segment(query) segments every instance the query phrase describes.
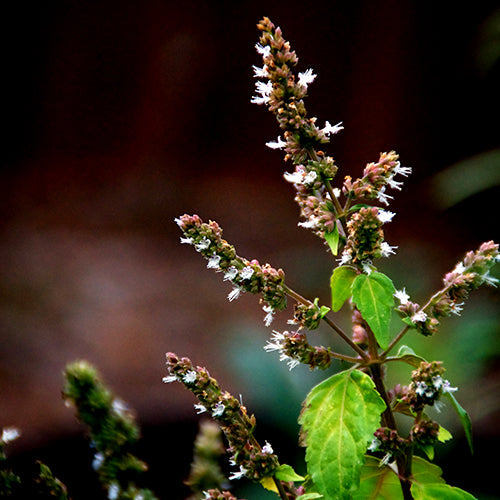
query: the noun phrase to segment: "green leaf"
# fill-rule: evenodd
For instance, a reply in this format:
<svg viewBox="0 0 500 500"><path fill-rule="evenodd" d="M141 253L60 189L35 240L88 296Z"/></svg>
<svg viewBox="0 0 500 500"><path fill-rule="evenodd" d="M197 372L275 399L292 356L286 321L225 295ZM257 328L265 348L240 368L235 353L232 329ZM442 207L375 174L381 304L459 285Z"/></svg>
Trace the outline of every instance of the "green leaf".
<svg viewBox="0 0 500 500"><path fill-rule="evenodd" d="M469 416L467 412L458 402L452 393L447 391L448 392L444 392L444 396L448 397L453 407L457 413L464 429L471 453L472 455L473 453L472 423Z"/></svg>
<svg viewBox="0 0 500 500"><path fill-rule="evenodd" d="M332 310L335 312L339 311L344 303L351 295L351 290L352 284L357 274L356 269L349 266L338 266L333 272L330 281L332 296Z"/></svg>
<svg viewBox="0 0 500 500"><path fill-rule="evenodd" d="M339 231L337 226L335 223L334 228L335 229L331 232L326 232L324 233L324 237L330 248L334 256L338 254L339 235Z"/></svg>
<svg viewBox="0 0 500 500"><path fill-rule="evenodd" d="M373 439L373 432L380 426L380 415L385 408L385 404L376 390L373 382L369 376L358 370L349 370L334 375L313 388L306 399L303 411L299 419L306 444L306 458L308 470L316 489L327 498L350 499L352 492L358 488L360 471L364 460L364 454L368 444Z"/></svg>
<svg viewBox="0 0 500 500"><path fill-rule="evenodd" d="M431 461L434 460L435 453L434 450L434 446L429 444L419 444L420 449L422 450Z"/></svg>
<svg viewBox="0 0 500 500"><path fill-rule="evenodd" d="M439 430L438 439L439 442L443 443L449 440L453 437L451 433L446 429L441 426L439 426Z"/></svg>
<svg viewBox="0 0 500 500"><path fill-rule="evenodd" d="M312 500L317 499L324 498L323 495L322 495L318 493L307 493L303 495L298 496L296 500Z"/></svg>
<svg viewBox="0 0 500 500"><path fill-rule="evenodd" d="M411 492L415 500L472 500L475 498L468 493L458 488L447 485L442 477L442 470L437 466L428 462L420 457L413 457L412 463L413 483L411 488Z"/></svg>
<svg viewBox="0 0 500 500"><path fill-rule="evenodd" d="M352 284L352 294L353 300L360 311L363 317L372 330L379 345L384 349L388 348L389 340L389 328L392 310L394 306L394 299L393 295L395 291L392 281L385 274L378 272L373 272L369 275L363 274L358 275L354 280Z"/></svg>
<svg viewBox="0 0 500 500"><path fill-rule="evenodd" d="M352 500L378 500L382 499L399 500L403 500L403 496L399 479L395 473L390 467L382 466L380 460L371 456L367 456L366 461L361 470L360 481L360 487L353 495Z"/></svg>
<svg viewBox="0 0 500 500"><path fill-rule="evenodd" d="M442 470L437 466L428 462L421 458L414 456L412 460L412 482L411 492L415 500L474 500L473 496L460 489L446 484L442 478ZM353 495L352 500L379 500L383 499L398 500L403 500L400 483L397 475L393 469L387 466L381 466L381 461L373 457L367 457L361 472L361 486Z"/></svg>
<svg viewBox="0 0 500 500"><path fill-rule="evenodd" d="M413 349L403 344L399 349L396 356L387 358L387 361L402 361L414 367L418 367L422 361L425 361L425 359L417 355L413 350Z"/></svg>
<svg viewBox="0 0 500 500"><path fill-rule="evenodd" d="M297 474L291 466L286 464L281 464L276 470L275 475L276 479L283 481L292 482L303 481L306 479L298 474Z"/></svg>

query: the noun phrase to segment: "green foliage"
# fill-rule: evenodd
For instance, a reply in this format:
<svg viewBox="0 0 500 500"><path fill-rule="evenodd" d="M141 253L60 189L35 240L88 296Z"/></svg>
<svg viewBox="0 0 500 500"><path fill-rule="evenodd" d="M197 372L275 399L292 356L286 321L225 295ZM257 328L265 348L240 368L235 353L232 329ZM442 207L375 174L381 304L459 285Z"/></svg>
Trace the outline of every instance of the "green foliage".
<svg viewBox="0 0 500 500"><path fill-rule="evenodd" d="M333 271L330 282L332 301L332 310L335 312L339 311L347 299L351 296L352 292L351 290L352 284L357 274L356 269L350 266L339 266Z"/></svg>
<svg viewBox="0 0 500 500"><path fill-rule="evenodd" d="M378 272L373 272L368 275L364 274L359 274L354 280L352 284L352 293L353 301L356 305L373 332L377 341L382 348L386 349L389 343L389 328L392 310L394 307L394 295L395 289L391 280L385 274Z"/></svg>
<svg viewBox="0 0 500 500"><path fill-rule="evenodd" d="M399 349L396 356L387 358L387 361L401 361L406 363L416 368L419 366L422 361L426 360L415 353L413 349L406 345L402 345Z"/></svg>
<svg viewBox="0 0 500 500"><path fill-rule="evenodd" d="M465 433L467 440L471 453L473 453L472 425L470 418L466 410L459 404L452 392L446 392L444 395L449 399L453 407L457 413L462 424L464 428Z"/></svg>
<svg viewBox="0 0 500 500"><path fill-rule="evenodd" d="M308 471L317 490L327 498L348 499L359 483L359 475L368 443L373 437L373 433L379 425L380 415L385 408L385 404L376 390L373 382L369 376L357 370L348 370L332 376L313 388L307 397L304 408L299 420L307 447L306 456Z"/></svg>
<svg viewBox="0 0 500 500"><path fill-rule="evenodd" d="M337 225L335 225L333 231L329 232L325 232L324 237L331 250L333 255L337 255L338 254L339 244L339 231Z"/></svg>

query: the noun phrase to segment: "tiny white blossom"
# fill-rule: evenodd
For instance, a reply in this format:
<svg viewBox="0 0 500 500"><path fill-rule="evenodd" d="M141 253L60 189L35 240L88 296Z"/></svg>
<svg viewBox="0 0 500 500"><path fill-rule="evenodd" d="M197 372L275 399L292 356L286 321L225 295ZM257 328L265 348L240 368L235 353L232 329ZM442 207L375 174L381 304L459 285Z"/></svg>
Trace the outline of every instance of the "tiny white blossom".
<svg viewBox="0 0 500 500"><path fill-rule="evenodd" d="M306 175L303 180L304 184L311 184L315 182L317 178L317 173L314 171L312 171L307 174Z"/></svg>
<svg viewBox="0 0 500 500"><path fill-rule="evenodd" d="M186 372L182 378L183 382L186 383L193 383L196 381L197 377L197 372L193 370L189 370L191 371Z"/></svg>
<svg viewBox="0 0 500 500"><path fill-rule="evenodd" d="M342 122L337 123L337 124L332 126L329 121L325 121L325 126L322 130L323 133L328 136L332 134L335 134L344 129Z"/></svg>
<svg viewBox="0 0 500 500"><path fill-rule="evenodd" d="M13 427L7 427L3 428L2 433L0 440L1 441L5 444L9 442L13 441L18 438L21 434L19 430L17 428Z"/></svg>
<svg viewBox="0 0 500 500"><path fill-rule="evenodd" d="M193 244L193 238L189 237L181 237L180 240L181 244Z"/></svg>
<svg viewBox="0 0 500 500"><path fill-rule="evenodd" d="M402 188L403 182L395 181L392 176L387 179L387 183L392 189L401 190Z"/></svg>
<svg viewBox="0 0 500 500"><path fill-rule="evenodd" d="M250 102L257 105L266 104L270 100L269 96L253 96Z"/></svg>
<svg viewBox="0 0 500 500"><path fill-rule="evenodd" d="M352 257L351 254L350 250L346 248L342 253L340 259L338 259L338 260L341 266L350 262Z"/></svg>
<svg viewBox="0 0 500 500"><path fill-rule="evenodd" d="M415 391L418 395L423 396L425 395L428 389L427 385L423 382L419 381L416 383L416 387Z"/></svg>
<svg viewBox="0 0 500 500"><path fill-rule="evenodd" d="M223 403L219 401L219 402L216 403L212 412L212 416L214 417L218 417L222 415L225 409L225 407Z"/></svg>
<svg viewBox="0 0 500 500"><path fill-rule="evenodd" d="M318 228L319 220L316 216L311 216L307 221L299 222L297 225L304 228L309 229L315 229L317 226Z"/></svg>
<svg viewBox="0 0 500 500"><path fill-rule="evenodd" d="M271 48L269 45L263 46L259 43L258 42L255 46L256 49L258 53L264 57L266 57L270 54Z"/></svg>
<svg viewBox="0 0 500 500"><path fill-rule="evenodd" d="M266 441L265 447L264 445L262 448L262 452L266 454L273 454L273 449L271 445Z"/></svg>
<svg viewBox="0 0 500 500"><path fill-rule="evenodd" d="M291 357L287 356L288 360L287 361L288 366L290 371L300 364L300 361ZM282 358L281 360L283 360Z"/></svg>
<svg viewBox="0 0 500 500"><path fill-rule="evenodd" d="M206 412L207 410L205 406L201 404L194 404L194 408L197 410L196 413L199 414Z"/></svg>
<svg viewBox="0 0 500 500"><path fill-rule="evenodd" d="M94 458L92 464L92 468L97 471L102 465L104 462L104 458L105 460L104 454L100 452L97 452L94 456Z"/></svg>
<svg viewBox="0 0 500 500"><path fill-rule="evenodd" d="M108 489L108 499L111 500L115 500L118 498L120 491L119 485L115 482L111 484Z"/></svg>
<svg viewBox="0 0 500 500"><path fill-rule="evenodd" d="M277 141L271 141L266 143L266 146L272 149L281 149L286 146L286 142L284 142L281 138L281 136L280 135L277 139Z"/></svg>
<svg viewBox="0 0 500 500"><path fill-rule="evenodd" d="M485 284L491 285L495 287L496 287L499 281L500 280L490 275L488 271L487 273L482 276L483 279Z"/></svg>
<svg viewBox="0 0 500 500"><path fill-rule="evenodd" d="M368 446L368 451L374 452L377 451L382 443L381 442L378 438L374 438L371 443L369 447Z"/></svg>
<svg viewBox="0 0 500 500"><path fill-rule="evenodd" d="M459 262L455 267L453 270L454 273L462 274L464 273L466 269L463 263L464 262Z"/></svg>
<svg viewBox="0 0 500 500"><path fill-rule="evenodd" d="M112 405L112 409L114 413L122 417L123 417L128 409L128 407L125 402L118 398L114 398Z"/></svg>
<svg viewBox="0 0 500 500"><path fill-rule="evenodd" d="M299 72L298 76L299 76L298 84L303 86L307 88L308 84L312 83L315 79L317 75L312 72L314 71L310 68L305 72Z"/></svg>
<svg viewBox="0 0 500 500"><path fill-rule="evenodd" d="M388 205L390 199L393 199L393 197L385 193L385 186L381 186L383 187L378 191L377 196L377 198L380 202L385 204Z"/></svg>
<svg viewBox="0 0 500 500"><path fill-rule="evenodd" d="M393 170L393 173L394 175L399 174L406 177L407 176L412 172L412 171L411 167L401 167L399 160Z"/></svg>
<svg viewBox="0 0 500 500"><path fill-rule="evenodd" d="M242 466L240 466L240 470L238 472L234 472L229 476L229 480L235 480L240 479L245 476L248 471L247 469Z"/></svg>
<svg viewBox="0 0 500 500"><path fill-rule="evenodd" d="M421 310L417 312L411 317L412 322L425 322L427 318L427 314L423 311Z"/></svg>
<svg viewBox="0 0 500 500"><path fill-rule="evenodd" d="M226 271L224 275L224 281L233 281L236 277L238 275L238 271L236 267L232 266L230 266Z"/></svg>
<svg viewBox="0 0 500 500"><path fill-rule="evenodd" d="M381 209L379 209L377 215L378 219L383 223L391 222L393 217L394 217L395 213Z"/></svg>
<svg viewBox="0 0 500 500"><path fill-rule="evenodd" d="M437 375L439 376L434 376L432 379L433 385L436 390L438 390L443 386L444 382L444 381L441 376Z"/></svg>
<svg viewBox="0 0 500 500"><path fill-rule="evenodd" d="M231 302L239 297L241 293L241 289L237 287L234 287L232 291L229 293L227 297L230 302Z"/></svg>
<svg viewBox="0 0 500 500"><path fill-rule="evenodd" d="M174 221L179 227L182 227L183 223L181 219L179 218L175 218Z"/></svg>
<svg viewBox="0 0 500 500"><path fill-rule="evenodd" d="M247 266L241 270L240 273L240 278L244 280L249 279L251 278L254 273L254 269L252 267L248 266Z"/></svg>
<svg viewBox="0 0 500 500"><path fill-rule="evenodd" d="M207 266L207 268L212 269L219 269L219 265L221 258L219 255L213 254L208 261Z"/></svg>
<svg viewBox="0 0 500 500"><path fill-rule="evenodd" d="M195 249L200 252L200 251L208 249L211 243L210 239L206 238L208 237L204 237L195 245Z"/></svg>
<svg viewBox="0 0 500 500"><path fill-rule="evenodd" d="M380 246L381 254L383 257L387 257L392 254L395 254L395 249L399 248L396 246L390 246L386 241L382 242Z"/></svg>
<svg viewBox="0 0 500 500"><path fill-rule="evenodd" d="M410 297L406 292L404 287L402 290L398 290L394 293L394 297L398 299L399 300L401 305L407 305Z"/></svg>
<svg viewBox="0 0 500 500"><path fill-rule="evenodd" d="M450 393L454 392L458 390L458 387L451 387L450 382L447 380L445 380L442 386L442 389L444 393Z"/></svg>
<svg viewBox="0 0 500 500"><path fill-rule="evenodd" d="M291 183L294 184L303 184L304 180L304 177L302 173L298 171L296 171L292 173L285 172L283 176L286 181Z"/></svg>
<svg viewBox="0 0 500 500"><path fill-rule="evenodd" d="M282 343L281 343L285 338L285 334L277 331L273 331L273 334L270 341L267 341L267 343L264 347L264 349L268 352L276 350L281 351L283 347Z"/></svg>
<svg viewBox="0 0 500 500"><path fill-rule="evenodd" d="M463 309L464 302L460 303L452 303L450 307L451 312L456 315L459 316L460 316L460 314Z"/></svg>
<svg viewBox="0 0 500 500"><path fill-rule="evenodd" d="M254 77L257 78L264 78L268 77L268 70L267 65L265 65L261 68L254 65L253 64Z"/></svg>
<svg viewBox="0 0 500 500"><path fill-rule="evenodd" d="M176 375L171 375L163 377L162 381L165 383L170 383L174 382L178 380Z"/></svg>
<svg viewBox="0 0 500 500"><path fill-rule="evenodd" d="M389 451L382 459L380 463L380 467L382 467L388 464L391 458L392 458L392 455Z"/></svg>
<svg viewBox="0 0 500 500"><path fill-rule="evenodd" d="M256 84L256 89L257 93L264 97L268 97L271 93L273 89L273 85L272 81L268 80L267 82L257 81Z"/></svg>

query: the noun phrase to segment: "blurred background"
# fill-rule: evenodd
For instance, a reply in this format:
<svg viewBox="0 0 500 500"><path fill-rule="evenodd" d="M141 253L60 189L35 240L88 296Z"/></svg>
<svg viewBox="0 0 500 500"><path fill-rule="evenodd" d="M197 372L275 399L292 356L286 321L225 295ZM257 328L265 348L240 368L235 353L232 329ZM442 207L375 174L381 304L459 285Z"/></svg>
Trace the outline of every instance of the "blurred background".
<svg viewBox="0 0 500 500"><path fill-rule="evenodd" d="M359 176L367 162L376 161L380 151L398 150L402 163L414 170L389 208L398 214L386 229L386 241L399 247L397 255L379 264L415 301L424 302L464 253L488 239L500 240L497 201L500 194L499 88L500 80L500 12L496 0L469 3L414 1L317 1L312 4L296 1L102 1L52 0L48 2L10 3L2 8L4 42L2 46L4 127L0 179L0 425L20 427L23 436L8 448L19 465L42 458L67 485L73 498L100 498L90 469L91 457L81 428L61 400L62 372L68 362L82 358L94 363L114 391L135 408L144 437L137 453L151 464L147 480L161 498L184 498L181 481L187 474L198 420L191 395L175 385L163 385L165 351L173 351L205 366L257 416L260 439L268 439L289 464L303 459L295 450L299 405L319 376L299 367L292 372L262 348L271 332L262 324L263 313L255 296L244 296L229 305L226 296L230 289L191 248L179 244L180 233L172 219L186 212L217 220L240 255L284 268L289 286L328 305L328 280L335 262L317 238L297 226L298 211L292 189L281 177L292 166L284 164L281 153L264 147L279 134L274 117L249 101L254 91L252 64L262 65L253 47L259 38L255 25L265 14L281 27L299 56L299 72L311 67L318 75L306 104L310 115L346 126L327 149L340 167L339 184L344 175ZM428 359L443 359L450 382L460 387L457 397L473 419L476 449L471 458L456 414L444 409L439 421L454 434L454 441L438 450L437 459L450 483L472 491L479 498L496 498L496 465L490 452L500 445L500 314L498 289L478 291L467 304L461 318L445 320L441 332L431 340L410 333L404 341ZM390 367L389 379L407 384L411 367ZM241 489L237 494L253 500L267 494ZM275 329L285 329L290 311L276 318ZM319 332L310 342L330 342L329 332ZM339 321L348 329L349 313L341 311Z"/></svg>

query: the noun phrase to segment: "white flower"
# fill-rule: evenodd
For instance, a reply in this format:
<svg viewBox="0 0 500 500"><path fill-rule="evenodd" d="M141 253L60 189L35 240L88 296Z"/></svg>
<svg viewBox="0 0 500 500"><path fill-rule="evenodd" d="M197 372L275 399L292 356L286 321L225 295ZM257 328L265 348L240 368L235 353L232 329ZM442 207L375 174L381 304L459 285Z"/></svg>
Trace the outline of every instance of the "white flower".
<svg viewBox="0 0 500 500"><path fill-rule="evenodd" d="M274 316L275 312L272 306L268 305L264 305L266 306L263 306L263 311L267 313L264 319L264 323L268 328L274 319Z"/></svg>
<svg viewBox="0 0 500 500"><path fill-rule="evenodd" d="M394 217L395 213L381 209L379 209L377 215L378 219L383 223L391 222L393 217Z"/></svg>
<svg viewBox="0 0 500 500"><path fill-rule="evenodd" d="M332 134L335 134L344 129L342 122L337 123L337 124L332 126L329 121L325 121L325 126L322 130L323 133L328 136Z"/></svg>
<svg viewBox="0 0 500 500"><path fill-rule="evenodd" d="M286 181L291 183L294 184L303 184L304 180L304 177L302 172L296 171L292 173L285 172L283 176Z"/></svg>
<svg viewBox="0 0 500 500"><path fill-rule="evenodd" d="M232 291L229 293L227 297L230 302L236 299L240 296L242 290L240 288L236 287L234 287Z"/></svg>
<svg viewBox="0 0 500 500"><path fill-rule="evenodd" d="M193 244L193 238L189 237L184 237L186 238L181 237L180 240L181 244Z"/></svg>
<svg viewBox="0 0 500 500"><path fill-rule="evenodd" d="M220 417L224 412L224 411L226 408L222 402L220 401L216 403L213 410L212 411L212 417Z"/></svg>
<svg viewBox="0 0 500 500"><path fill-rule="evenodd" d="M452 387L450 386L450 382L447 380L446 379L443 383L442 388L443 392L446 393L450 393L454 392L458 390L458 387Z"/></svg>
<svg viewBox="0 0 500 500"><path fill-rule="evenodd" d="M428 389L427 384L426 386L425 382L419 381L416 383L416 387L415 391L418 395L423 396L425 395Z"/></svg>
<svg viewBox="0 0 500 500"><path fill-rule="evenodd" d="M120 491L119 485L115 482L111 484L108 489L108 499L111 500L115 500L118 498Z"/></svg>
<svg viewBox="0 0 500 500"><path fill-rule="evenodd" d="M240 273L240 278L243 280L250 279L254 273L254 269L252 267L248 266L247 266L241 270Z"/></svg>
<svg viewBox="0 0 500 500"><path fill-rule="evenodd" d="M94 458L92 464L92 468L97 471L102 465L104 461L105 458L103 453L99 452L97 452L94 456Z"/></svg>
<svg viewBox="0 0 500 500"><path fill-rule="evenodd" d="M315 182L317 178L317 174L315 171L311 171L307 174L306 174L303 180L303 183L306 184L311 184Z"/></svg>
<svg viewBox="0 0 500 500"><path fill-rule="evenodd" d="M196 413L199 414L206 412L207 410L205 406L201 404L194 404L194 408L197 410Z"/></svg>
<svg viewBox="0 0 500 500"><path fill-rule="evenodd" d="M490 275L488 271L487 273L482 276L483 279L485 284L491 285L495 287L496 287L499 281L500 280Z"/></svg>
<svg viewBox="0 0 500 500"><path fill-rule="evenodd" d="M378 438L374 438L371 443L369 447L368 446L368 451L374 452L377 451L382 443L381 442Z"/></svg>
<svg viewBox="0 0 500 500"><path fill-rule="evenodd" d="M315 216L311 216L308 220L303 222L299 222L297 225L301 227L309 229L313 229L317 228L319 223L319 219Z"/></svg>
<svg viewBox="0 0 500 500"><path fill-rule="evenodd" d="M287 359L287 363L290 371L298 365L300 364L300 361L296 359L290 357L283 354L282 355L280 358L280 361Z"/></svg>
<svg viewBox="0 0 500 500"><path fill-rule="evenodd" d="M176 375L171 375L163 377L162 381L165 383L170 383L178 380Z"/></svg>
<svg viewBox="0 0 500 500"><path fill-rule="evenodd" d="M206 238L208 237L203 237L195 246L195 248L198 252L208 249L211 243L210 239Z"/></svg>
<svg viewBox="0 0 500 500"><path fill-rule="evenodd" d="M238 271L236 267L232 266L230 266L226 271L224 275L224 281L233 281L236 277L238 275Z"/></svg>
<svg viewBox="0 0 500 500"><path fill-rule="evenodd" d="M402 188L403 182L395 181L392 176L387 179L387 183L392 189L401 190Z"/></svg>
<svg viewBox="0 0 500 500"><path fill-rule="evenodd" d="M303 86L307 88L308 84L312 83L315 79L317 75L312 72L314 71L310 68L305 72L299 72L298 76L299 76L298 84Z"/></svg>
<svg viewBox="0 0 500 500"><path fill-rule="evenodd" d="M393 170L393 174L395 175L399 174L405 176L405 177L409 175L412 171L411 167L401 167L399 160Z"/></svg>
<svg viewBox="0 0 500 500"><path fill-rule="evenodd" d="M395 254L395 251L393 251L399 247L395 246L390 246L386 241L382 242L380 246L381 254L383 257L387 257L391 254Z"/></svg>
<svg viewBox="0 0 500 500"><path fill-rule="evenodd" d="M463 309L464 302L460 303L452 303L450 307L451 312L456 315L459 316L460 316L460 314Z"/></svg>
<svg viewBox="0 0 500 500"><path fill-rule="evenodd" d="M393 199L393 197L385 193L385 186L384 186L378 191L377 196L377 198L380 202L385 204L388 205L390 199Z"/></svg>
<svg viewBox="0 0 500 500"><path fill-rule="evenodd" d="M128 410L128 407L125 402L118 398L113 399L112 408L113 412L119 416L123 417Z"/></svg>
<svg viewBox="0 0 500 500"><path fill-rule="evenodd" d="M197 372L193 370L189 370L191 371L186 372L182 378L183 382L186 383L193 383L196 381L197 377Z"/></svg>
<svg viewBox="0 0 500 500"><path fill-rule="evenodd" d="M269 45L263 46L259 43L258 42L255 46L256 49L258 53L264 57L266 57L270 54L271 48Z"/></svg>
<svg viewBox="0 0 500 500"><path fill-rule="evenodd" d="M9 442L13 441L18 438L21 434L19 430L17 428L13 427L7 427L3 428L2 433L0 440L1 441L5 444Z"/></svg>
<svg viewBox="0 0 500 500"><path fill-rule="evenodd" d="M285 145L286 147L286 142L284 142L281 138L281 136L279 136L276 141L267 142L266 145L268 147L272 149L282 149Z"/></svg>
<svg viewBox="0 0 500 500"><path fill-rule="evenodd" d="M257 104L262 104L267 103L270 99L270 95L273 89L273 84L270 80L266 82L258 81L256 83L256 91L258 95L252 97L251 102Z"/></svg>
<svg viewBox="0 0 500 500"><path fill-rule="evenodd" d="M265 65L261 68L254 65L253 64L254 77L257 78L267 78L268 76L268 69L267 65Z"/></svg>
<svg viewBox="0 0 500 500"><path fill-rule="evenodd" d="M267 341L267 343L264 347L264 350L268 352L276 350L281 351L283 347L282 343L281 342L286 338L285 334L277 331L273 331L273 334L270 341Z"/></svg>
<svg viewBox="0 0 500 500"><path fill-rule="evenodd" d="M182 227L183 223L181 219L179 218L175 218L174 221L179 227Z"/></svg>
<svg viewBox="0 0 500 500"><path fill-rule="evenodd" d="M340 259L338 259L338 260L341 266L350 262L352 257L350 249L346 248L345 248L342 253Z"/></svg>
<svg viewBox="0 0 500 500"><path fill-rule="evenodd" d="M229 480L235 480L240 479L245 476L248 471L247 469L246 469L242 466L240 466L240 470L238 472L234 472L229 476Z"/></svg>
<svg viewBox="0 0 500 500"><path fill-rule="evenodd" d="M271 445L266 441L265 447L264 445L262 448L262 452L266 454L273 454L273 449Z"/></svg>
<svg viewBox="0 0 500 500"><path fill-rule="evenodd" d="M219 265L221 258L219 255L213 254L208 261L207 266L207 268L218 269L219 269Z"/></svg>
<svg viewBox="0 0 500 500"><path fill-rule="evenodd" d="M464 273L466 269L463 263L464 262L459 262L455 267L453 270L453 272L458 274L462 274Z"/></svg>
<svg viewBox="0 0 500 500"><path fill-rule="evenodd" d="M425 322L427 318L427 314L422 310L421 310L417 312L411 317L411 321L415 323L416 322Z"/></svg>
<svg viewBox="0 0 500 500"><path fill-rule="evenodd" d="M405 288L401 289L403 290L398 290L394 293L394 297L398 299L399 300L401 305L407 305L410 297L405 291Z"/></svg>

